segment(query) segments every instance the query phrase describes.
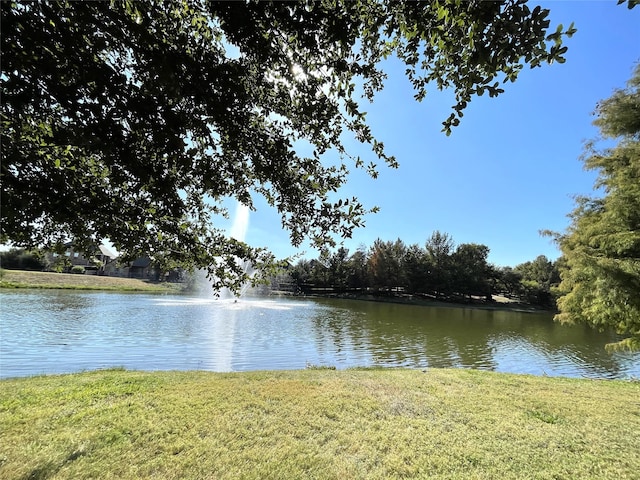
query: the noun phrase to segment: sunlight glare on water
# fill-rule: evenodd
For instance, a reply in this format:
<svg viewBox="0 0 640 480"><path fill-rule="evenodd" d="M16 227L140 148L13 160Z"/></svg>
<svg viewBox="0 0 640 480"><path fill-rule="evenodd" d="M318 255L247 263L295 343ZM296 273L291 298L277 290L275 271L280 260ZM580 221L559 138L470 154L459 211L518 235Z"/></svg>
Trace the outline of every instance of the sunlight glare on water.
<svg viewBox="0 0 640 480"><path fill-rule="evenodd" d="M200 305L207 305L217 309L232 310L260 309L277 310L290 310L295 307L306 306L301 303L295 305L289 302L280 302L273 300L265 300L247 297L239 298L241 299L227 298L222 299L210 298L188 297L186 298L177 298L159 299L153 303L156 305L168 307L173 306Z"/></svg>

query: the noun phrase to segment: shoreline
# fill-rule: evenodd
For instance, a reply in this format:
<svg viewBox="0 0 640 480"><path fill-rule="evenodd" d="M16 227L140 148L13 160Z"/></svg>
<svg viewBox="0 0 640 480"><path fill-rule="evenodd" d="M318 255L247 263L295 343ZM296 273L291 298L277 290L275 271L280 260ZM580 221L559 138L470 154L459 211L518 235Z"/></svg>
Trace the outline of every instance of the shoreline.
<svg viewBox="0 0 640 480"><path fill-rule="evenodd" d="M181 283L153 282L147 280L130 278L77 274L1 269L0 274L0 289L48 289L90 291L103 291L129 293L189 294ZM390 303L428 307L459 308L499 311L509 311L527 313L557 313L556 309L542 307L515 301L494 294L492 303L480 301L463 302L428 299L406 294L400 295L390 295L322 293L313 293L300 295L285 291L273 290L267 296L278 296L295 298L341 299L385 303Z"/></svg>
<svg viewBox="0 0 640 480"><path fill-rule="evenodd" d="M46 289L92 291L102 291L132 293L173 293L178 294L182 292L183 285L178 283L158 282L153 282L141 279L92 275L34 271L14 270L2 270L0 272L0 289Z"/></svg>
<svg viewBox="0 0 640 480"><path fill-rule="evenodd" d="M295 298L316 298L365 301L381 303L389 303L411 305L428 307L461 308L486 310L497 311L509 311L527 313L543 313L554 314L558 311L554 308L545 308L529 304L513 301L508 301L500 300L505 297L494 296L494 303L465 303L453 301L435 300L430 299L418 298L412 295L394 296L359 295L349 294L306 294L298 295L280 291L274 291L271 295L283 296Z"/></svg>

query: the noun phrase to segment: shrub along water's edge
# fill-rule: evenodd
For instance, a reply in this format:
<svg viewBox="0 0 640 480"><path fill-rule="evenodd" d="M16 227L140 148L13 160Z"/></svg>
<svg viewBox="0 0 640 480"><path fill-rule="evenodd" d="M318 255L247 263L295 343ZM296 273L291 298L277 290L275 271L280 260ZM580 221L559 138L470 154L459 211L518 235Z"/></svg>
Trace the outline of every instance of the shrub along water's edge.
<svg viewBox="0 0 640 480"><path fill-rule="evenodd" d="M505 301L502 297L494 296L493 301L489 302L484 301L466 302L462 302L458 299L453 299L447 300L426 298L414 295L383 295L361 294L311 294L302 296L313 298L331 298L401 304L432 307L459 308L463 308L489 310L504 310L521 312L526 313L555 313L557 309L549 307L543 307L526 303L511 301Z"/></svg>

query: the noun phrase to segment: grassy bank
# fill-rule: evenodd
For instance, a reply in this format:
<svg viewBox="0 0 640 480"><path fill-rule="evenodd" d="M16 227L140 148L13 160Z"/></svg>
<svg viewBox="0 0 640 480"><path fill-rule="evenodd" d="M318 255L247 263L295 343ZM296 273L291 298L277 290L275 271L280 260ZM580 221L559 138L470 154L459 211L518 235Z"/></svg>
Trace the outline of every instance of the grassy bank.
<svg viewBox="0 0 640 480"><path fill-rule="evenodd" d="M0 288L37 288L58 289L93 290L155 292L176 293L181 291L183 285L167 282L157 283L139 279L75 274L10 270L0 270Z"/></svg>
<svg viewBox="0 0 640 480"><path fill-rule="evenodd" d="M0 478L214 478L218 479L313 478L463 478L538 479L565 478L632 479L640 472L640 383L546 378L474 371L433 369L426 372L414 370L317 370L220 374L201 372L162 372L150 373L113 370L70 375L4 380L0 384Z"/></svg>
<svg viewBox="0 0 640 480"><path fill-rule="evenodd" d="M548 307L548 308L515 301L499 295L493 295L491 303L480 300L464 303L456 300L446 301L431 299L426 299L418 296L408 295L392 295L382 296L368 295L346 294L312 294L307 296L313 298L333 298L374 302L403 304L430 307L463 308L469 308L487 310L508 310L512 311L536 313L545 312L556 312L554 308Z"/></svg>

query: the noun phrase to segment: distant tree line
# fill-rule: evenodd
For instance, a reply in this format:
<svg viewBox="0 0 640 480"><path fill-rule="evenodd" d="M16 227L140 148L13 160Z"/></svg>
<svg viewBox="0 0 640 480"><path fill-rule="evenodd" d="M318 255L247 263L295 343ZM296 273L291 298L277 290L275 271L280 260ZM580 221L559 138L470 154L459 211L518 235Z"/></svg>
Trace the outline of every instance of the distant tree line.
<svg viewBox="0 0 640 480"><path fill-rule="evenodd" d="M560 281L557 262L552 262L543 255L514 267L497 267L488 263L489 247L474 243L455 244L450 235L435 230L423 247L417 244L407 245L401 240L387 241L377 239L371 247L361 246L352 254L343 247L312 260L302 259L288 269L289 281L294 291L305 294L316 293L365 293L381 296L386 296L407 294L440 300L463 301L491 301L493 295L501 295L536 305L548 307L555 307L555 289Z"/></svg>
<svg viewBox="0 0 640 480"><path fill-rule="evenodd" d="M12 248L8 250L0 252L0 268L11 270L44 271L61 272L84 273L84 268L77 265L74 266L68 257L64 255L63 246L59 246L61 247L55 251L42 248L27 249L23 248ZM58 253L55 257L52 253Z"/></svg>

